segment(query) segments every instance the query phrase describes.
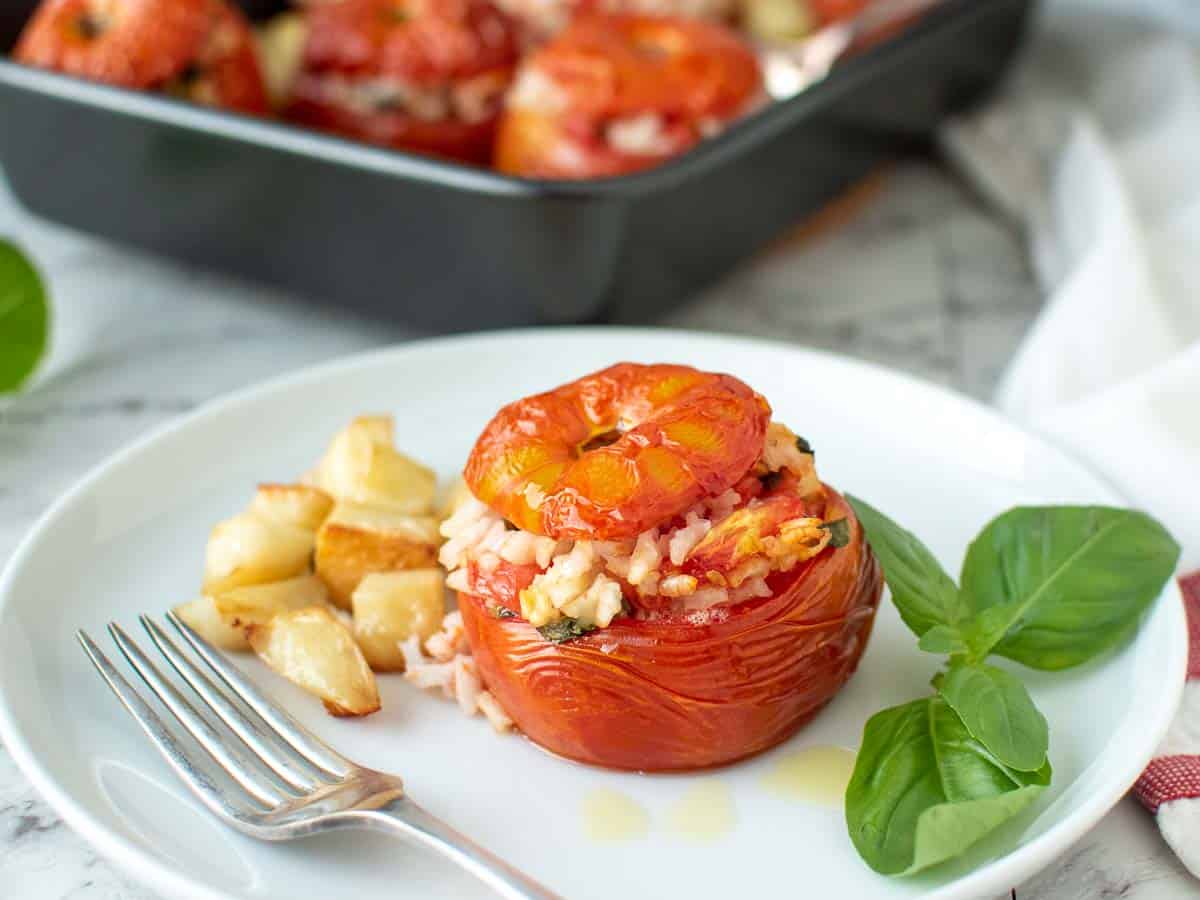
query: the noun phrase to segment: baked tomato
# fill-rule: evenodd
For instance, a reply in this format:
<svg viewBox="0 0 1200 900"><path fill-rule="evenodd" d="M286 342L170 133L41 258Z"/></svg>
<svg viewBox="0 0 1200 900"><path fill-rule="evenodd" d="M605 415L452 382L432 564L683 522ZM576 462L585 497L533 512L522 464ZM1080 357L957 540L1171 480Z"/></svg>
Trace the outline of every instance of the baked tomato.
<svg viewBox="0 0 1200 900"><path fill-rule="evenodd" d="M210 0L44 0L27 24L13 52L19 62L91 80L134 89L156 89L185 71L195 58L211 28Z"/></svg>
<svg viewBox="0 0 1200 900"><path fill-rule="evenodd" d="M526 531L558 538L606 540L634 536L685 511L703 497L719 494L737 484L761 453L771 411L765 399L732 375L705 372L683 365L620 363L549 391L511 403L494 417L476 442L463 475L474 495Z"/></svg>
<svg viewBox="0 0 1200 900"><path fill-rule="evenodd" d="M295 82L287 116L300 123L366 141L427 154L481 163L489 160L498 115L518 54L514 23L487 0L344 0L307 7L308 34L301 71Z"/></svg>
<svg viewBox="0 0 1200 900"><path fill-rule="evenodd" d="M45 0L29 22L14 52L18 61L132 89L160 91L203 104L255 114L266 114L268 107L252 30L242 13L226 0Z"/></svg>
<svg viewBox="0 0 1200 900"><path fill-rule="evenodd" d="M822 708L853 673L867 642L882 589L881 572L848 502L826 487L826 519L845 519L848 540L842 547L829 546L791 571L774 573L768 580L770 596L694 612L674 611L640 617L618 616L606 627L562 643L553 643L513 612L506 592L519 589L531 572L511 569L507 576L471 582L494 596L463 592L458 595L466 632L482 680L523 732L541 746L568 758L611 768L652 771L685 770L726 764L762 751L783 741Z"/></svg>
<svg viewBox="0 0 1200 900"><path fill-rule="evenodd" d="M621 175L651 167L680 154L752 109L762 96L762 76L755 55L729 27L695 19L628 14L583 14L555 39L529 56L522 64L502 118L496 149L496 168L511 174L539 178L589 178Z"/></svg>

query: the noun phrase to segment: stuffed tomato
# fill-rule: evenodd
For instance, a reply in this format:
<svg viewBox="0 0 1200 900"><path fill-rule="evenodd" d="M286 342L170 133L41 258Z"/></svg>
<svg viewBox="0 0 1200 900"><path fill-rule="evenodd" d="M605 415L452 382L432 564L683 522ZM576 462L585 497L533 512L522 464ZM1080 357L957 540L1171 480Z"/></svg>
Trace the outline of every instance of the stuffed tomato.
<svg viewBox="0 0 1200 900"><path fill-rule="evenodd" d="M682 770L724 764L767 749L785 739L829 701L854 671L869 635L882 586L878 566L848 503L817 478L810 446L783 425L772 422L767 401L737 379L680 366L622 364L502 409L477 441L464 474L473 494L444 525L441 559L449 570L480 677L523 732L544 748L582 762L629 770Z"/></svg>
<svg viewBox="0 0 1200 900"><path fill-rule="evenodd" d="M523 58L500 121L493 164L504 173L530 178L559 179L615 177L647 169L680 155L759 107L763 101L762 73L751 47L731 28L716 22L678 16L580 13L560 35Z"/></svg>

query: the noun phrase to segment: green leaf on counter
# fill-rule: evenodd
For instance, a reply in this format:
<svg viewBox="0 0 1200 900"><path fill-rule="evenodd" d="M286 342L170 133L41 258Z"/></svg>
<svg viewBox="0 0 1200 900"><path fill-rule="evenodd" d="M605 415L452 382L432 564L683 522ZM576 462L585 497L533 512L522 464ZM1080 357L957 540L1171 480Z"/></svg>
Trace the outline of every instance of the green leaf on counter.
<svg viewBox="0 0 1200 900"><path fill-rule="evenodd" d="M0 394L14 392L23 386L35 370L46 351L49 339L50 317L47 297L41 278L29 260L16 245L7 240L0 239Z"/></svg>

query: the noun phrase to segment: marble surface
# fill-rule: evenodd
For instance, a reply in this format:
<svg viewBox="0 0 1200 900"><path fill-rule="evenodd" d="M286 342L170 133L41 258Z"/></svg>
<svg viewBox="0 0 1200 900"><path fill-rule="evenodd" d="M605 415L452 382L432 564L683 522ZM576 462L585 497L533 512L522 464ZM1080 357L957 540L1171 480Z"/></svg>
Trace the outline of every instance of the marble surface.
<svg viewBox="0 0 1200 900"><path fill-rule="evenodd" d="M37 516L88 469L145 431L224 392L282 372L354 351L413 338L403 327L355 319L256 287L123 252L28 218L12 205L0 184L0 233L18 238L38 260L58 301L72 316L71 348L61 348L48 378L27 394L0 408L0 562L4 561ZM659 323L783 339L857 356L910 372L986 399L1040 302L1019 237L946 173L927 161L899 165L818 222L787 239ZM22 900L152 900L152 895L115 870L69 830L35 793L0 746L0 896ZM1162 842L1148 814L1127 798L1067 855L1038 877L1013 889L1020 900L1092 900L1096 898L1179 900L1200 891Z"/></svg>

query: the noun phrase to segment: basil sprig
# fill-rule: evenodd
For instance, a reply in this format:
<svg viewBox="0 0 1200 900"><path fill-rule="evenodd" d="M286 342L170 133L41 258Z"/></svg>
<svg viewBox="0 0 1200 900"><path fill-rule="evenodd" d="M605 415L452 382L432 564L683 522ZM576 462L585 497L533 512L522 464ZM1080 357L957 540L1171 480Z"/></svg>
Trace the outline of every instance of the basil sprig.
<svg viewBox="0 0 1200 900"><path fill-rule="evenodd" d="M1056 671L1093 658L1128 637L1175 570L1180 548L1161 525L1141 512L1101 507L1018 507L987 524L968 550L958 587L916 537L863 501L849 498L880 564L903 622L919 637L919 649L948 656L946 668L933 679L935 695L877 713L867 723L844 805L851 839L868 866L883 874L906 875L955 857L1028 806L1051 781L1048 725L1017 676L984 662L989 655L1003 656L1033 668Z"/></svg>

